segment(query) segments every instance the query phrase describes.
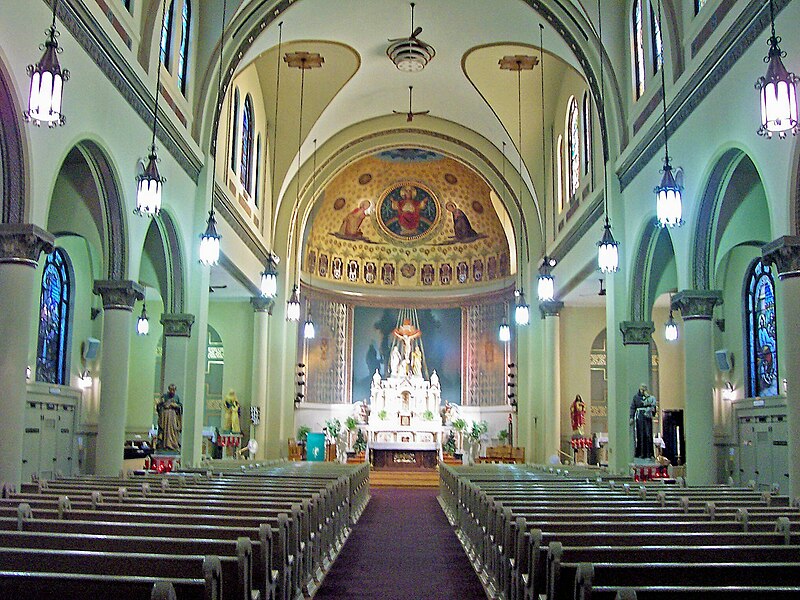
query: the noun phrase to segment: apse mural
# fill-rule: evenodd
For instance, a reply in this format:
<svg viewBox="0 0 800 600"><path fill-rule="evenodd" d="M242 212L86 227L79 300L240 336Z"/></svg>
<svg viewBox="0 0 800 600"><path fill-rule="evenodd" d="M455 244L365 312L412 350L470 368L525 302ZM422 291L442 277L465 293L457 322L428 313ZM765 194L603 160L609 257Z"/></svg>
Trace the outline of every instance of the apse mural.
<svg viewBox="0 0 800 600"><path fill-rule="evenodd" d="M454 284L483 285L510 277L510 254L508 240L514 236L502 226L508 219L497 215L490 188L481 176L464 164L430 150L418 148L397 148L382 151L360 159L340 172L326 187L315 207L307 240L302 268L306 275L327 279L351 287L408 289L417 287L440 288Z"/></svg>
<svg viewBox="0 0 800 600"><path fill-rule="evenodd" d="M372 377L376 369L384 380L389 374L389 360L393 338L392 331L397 327L399 310L373 307L356 306L353 313L352 380L352 401L369 400ZM418 309L417 315L424 357L425 372L429 374L435 370L439 376L443 401L461 404L461 308L446 309Z"/></svg>

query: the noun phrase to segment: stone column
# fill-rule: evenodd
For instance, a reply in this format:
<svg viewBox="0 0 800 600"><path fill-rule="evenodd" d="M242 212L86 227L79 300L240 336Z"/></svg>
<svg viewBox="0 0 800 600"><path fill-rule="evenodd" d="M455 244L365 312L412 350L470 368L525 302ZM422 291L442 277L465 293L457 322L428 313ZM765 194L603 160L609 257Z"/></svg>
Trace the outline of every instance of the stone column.
<svg viewBox="0 0 800 600"><path fill-rule="evenodd" d="M133 308L135 301L144 299L144 288L136 282L128 280L103 280L94 282L94 293L101 296L103 304L103 328L101 349L102 359L100 370L101 389L98 424L98 436L96 450L96 474L106 476L117 476L122 468L127 409L130 347L133 324Z"/></svg>
<svg viewBox="0 0 800 600"><path fill-rule="evenodd" d="M269 326L269 320L274 304L272 300L258 296L250 299L254 310L253 324L254 328L253 343L252 392L252 405L260 410L261 423L253 428L252 435L259 445L256 457L260 459L265 457L265 453L267 442L267 395L269 346L268 342Z"/></svg>
<svg viewBox="0 0 800 600"><path fill-rule="evenodd" d="M633 446L632 427L630 423L630 403L635 392L642 383L650 384L650 344L654 330L653 321L622 321L619 328L622 334L623 344L623 354L619 357L624 364L624 385L617 386L618 392L615 397L608 398L609 454L609 466L618 473L628 473L629 466L633 461ZM607 346L614 342L608 337Z"/></svg>
<svg viewBox="0 0 800 600"><path fill-rule="evenodd" d="M543 343L543 382L544 412L543 416L544 458L547 462L552 455L557 455L560 460L561 412L560 381L560 333L559 314L565 303L558 301L549 301L538 304L544 324L542 339Z"/></svg>
<svg viewBox="0 0 800 600"><path fill-rule="evenodd" d="M37 274L36 269L41 252L48 254L54 250L54 237L46 231L32 224L0 224L0 303L3 313L0 317L0 335L4 348L0 355L0 387L3 391L0 401L5 427L0 439L0 482L19 486L21 477L23 436L25 419L26 375L28 356L35 319L38 313Z"/></svg>
<svg viewBox="0 0 800 600"><path fill-rule="evenodd" d="M195 320L194 315L183 313L163 313L160 321L162 325L163 336L162 343L162 351L161 392L165 392L169 385L174 383L177 388L177 393L184 403L188 399L186 395L187 377L187 362L192 326Z"/></svg>
<svg viewBox="0 0 800 600"><path fill-rule="evenodd" d="M762 247L762 255L765 263L774 263L780 280L776 287L776 299L777 305L779 374L785 386L788 427L788 452L789 490L780 490L793 498L800 496L800 236L784 236Z"/></svg>
<svg viewBox="0 0 800 600"><path fill-rule="evenodd" d="M716 482L716 456L713 440L714 416L714 374L713 327L712 317L714 306L722 303L721 292L716 290L683 290L672 297L672 310L680 310L684 324L683 330L685 365L685 402L684 423L686 442L686 461L687 483L694 485L708 485Z"/></svg>

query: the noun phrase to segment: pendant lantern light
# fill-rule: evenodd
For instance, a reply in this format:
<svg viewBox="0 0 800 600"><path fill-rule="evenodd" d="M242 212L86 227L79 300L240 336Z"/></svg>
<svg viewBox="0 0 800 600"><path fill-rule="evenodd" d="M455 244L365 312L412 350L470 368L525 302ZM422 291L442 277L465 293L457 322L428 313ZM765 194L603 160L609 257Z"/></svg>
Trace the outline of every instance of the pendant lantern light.
<svg viewBox="0 0 800 600"><path fill-rule="evenodd" d="M771 33L767 43L770 47L768 54L764 60L768 65L766 75L758 79L755 86L760 93L761 115L761 126L757 132L770 139L776 132L781 139L785 138L789 131L796 136L798 129L798 113L797 90L798 77L787 70L783 64L782 59L787 54L778 47L782 39L775 33L774 10L773 0L769 0Z"/></svg>
<svg viewBox="0 0 800 600"><path fill-rule="evenodd" d="M61 51L57 41L59 34L56 28L56 16L58 0L54 0L52 14L52 24L46 32L48 36L42 47L44 53L39 61L34 65L29 65L27 71L30 81L28 109L24 114L25 120L38 126L44 123L51 128L65 124L65 117L62 111L63 97L63 85L70 77L69 71L61 68L57 56Z"/></svg>
<svg viewBox="0 0 800 600"><path fill-rule="evenodd" d="M157 80L155 94L155 102L153 115L152 138L147 163L142 165L142 172L136 177L137 185L136 208L134 212L140 216L155 216L160 212L162 201L162 189L165 179L161 177L157 165L158 161L156 145L156 131L159 102L162 61L162 53L158 52ZM163 32L166 8L166 1L162 5L162 17L161 30Z"/></svg>
<svg viewBox="0 0 800 600"><path fill-rule="evenodd" d="M140 315L137 320L136 329L137 335L141 336L145 336L149 334L149 320L146 311L146 306L143 302L142 310Z"/></svg>
<svg viewBox="0 0 800 600"><path fill-rule="evenodd" d="M530 322L530 307L525 301L524 293L521 289L517 292L517 296L515 310L515 323L519 326L527 326Z"/></svg>
<svg viewBox="0 0 800 600"><path fill-rule="evenodd" d="M551 270L556 264L556 260L547 255L547 221L546 217L548 210L546 197L548 188L545 184L544 189L543 213L544 217L542 232L542 236L544 251L543 261L539 269L537 288L537 294L539 302L546 302L553 301L555 297L555 285ZM542 157L546 156L545 106L545 90L544 85L545 75L544 68L543 35L544 27L540 22L539 26L540 34L541 92L541 126L542 148ZM542 159L542 182L546 181L546 162Z"/></svg>
<svg viewBox="0 0 800 600"><path fill-rule="evenodd" d="M607 164L604 146L603 151L603 197L605 220L603 235L598 245L598 267L602 273L615 273L619 267L619 243L614 239L609 218L609 212L607 186ZM597 2L598 20L598 35L600 43L600 83L601 87L600 98L600 106L604 115L604 56L602 26L602 12L600 8L600 0Z"/></svg>
<svg viewBox="0 0 800 600"><path fill-rule="evenodd" d="M274 256L271 253L268 258L267 263L264 270L261 274L261 282L260 287L261 295L265 298L271 299L276 297L278 289L278 273L276 261Z"/></svg>
<svg viewBox="0 0 800 600"><path fill-rule="evenodd" d="M674 319L672 309L669 313L669 318L665 324L665 328L664 335L666 340L672 342L677 341L678 337L679 337L677 324Z"/></svg>
<svg viewBox="0 0 800 600"><path fill-rule="evenodd" d="M659 184L654 190L657 202L656 206L658 225L662 227L674 227L679 226L683 223L682 216L682 195L683 187L676 181L670 159L668 148L668 140L665 78L666 64L664 60L660 68L662 89L662 110L665 153L662 179ZM661 5L661 1L659 0L657 6L657 18L659 22L658 32L661 47L663 48L663 27Z"/></svg>
<svg viewBox="0 0 800 600"><path fill-rule="evenodd" d="M499 326L498 335L499 341L505 343L511 341L511 332L510 327L507 320L504 315L501 325Z"/></svg>
<svg viewBox="0 0 800 600"><path fill-rule="evenodd" d="M304 324L304 338L307 340L314 339L315 335L315 328L311 314L310 305L307 304L306 311L306 320Z"/></svg>
<svg viewBox="0 0 800 600"><path fill-rule="evenodd" d="M299 297L299 289L296 284L293 288L290 298L287 302L286 317L287 320L293 322L299 322L300 316L300 309L301 309Z"/></svg>

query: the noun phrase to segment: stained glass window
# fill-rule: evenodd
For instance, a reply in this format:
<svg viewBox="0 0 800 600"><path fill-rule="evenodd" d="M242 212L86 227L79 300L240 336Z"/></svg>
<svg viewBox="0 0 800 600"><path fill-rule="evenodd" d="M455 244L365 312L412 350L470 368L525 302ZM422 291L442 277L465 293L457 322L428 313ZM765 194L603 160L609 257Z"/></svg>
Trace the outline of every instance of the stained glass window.
<svg viewBox="0 0 800 600"><path fill-rule="evenodd" d="M245 100L242 118L241 152L240 163L240 180L245 189L249 191L251 190L252 157L254 137L254 121L252 101L249 93Z"/></svg>
<svg viewBox="0 0 800 600"><path fill-rule="evenodd" d="M776 309L774 281L770 267L757 260L750 269L745 292L746 320L747 337L746 338L748 365L748 393L750 397L773 396L778 395L777 331L776 322Z"/></svg>
<svg viewBox="0 0 800 600"><path fill-rule="evenodd" d="M695 0L695 14L698 14L699 12L703 7L706 3L706 0Z"/></svg>
<svg viewBox="0 0 800 600"><path fill-rule="evenodd" d="M591 127L592 123L591 102L588 92L585 92L583 98L583 109L582 113L583 121L583 151L584 173L588 175L591 164L591 148L592 144L591 137Z"/></svg>
<svg viewBox="0 0 800 600"><path fill-rule="evenodd" d="M181 91L185 96L188 76L188 59L190 36L190 28L191 8L189 0L184 0L181 15L181 38L179 52L178 75L178 81Z"/></svg>
<svg viewBox="0 0 800 600"><path fill-rule="evenodd" d="M572 97L569 102L568 109L568 126L567 137L568 141L569 183L569 198L571 199L575 196L580 184L580 146L579 123L579 113L576 99Z"/></svg>
<svg viewBox="0 0 800 600"><path fill-rule="evenodd" d="M563 158L564 150L563 137L559 136L557 144L556 167L557 171L556 176L558 213L562 212L564 205L563 192L564 188L563 169Z"/></svg>
<svg viewBox="0 0 800 600"><path fill-rule="evenodd" d="M236 172L237 162L238 131L239 117L239 111L240 97L238 88L235 88L234 91L232 113L232 129L230 155L230 167L232 171Z"/></svg>
<svg viewBox="0 0 800 600"><path fill-rule="evenodd" d="M663 40L660 21L660 15L656 12L651 2L650 6L651 20L651 45L653 65L653 72L658 73L663 64Z"/></svg>
<svg viewBox="0 0 800 600"><path fill-rule="evenodd" d="M640 98L645 92L645 81L646 75L645 70L644 47L643 15L642 4L642 0L635 0L634 3L632 19L634 74L636 99Z"/></svg>
<svg viewBox="0 0 800 600"><path fill-rule="evenodd" d="M261 136L259 133L256 140L255 169L255 176L253 188L253 197L255 205L258 206L259 202L259 194L261 174L261 158L262 154L261 149Z"/></svg>
<svg viewBox="0 0 800 600"><path fill-rule="evenodd" d="M66 255L61 249L57 249L47 257L44 266L41 289L36 370L36 381L63 385L67 384L67 373L66 369L68 346L69 304L70 306L71 284Z"/></svg>
<svg viewBox="0 0 800 600"><path fill-rule="evenodd" d="M172 30L173 18L174 2L170 2L162 27L160 46L161 62L168 71L170 69L172 42Z"/></svg>
<svg viewBox="0 0 800 600"><path fill-rule="evenodd" d="M130 12L132 12L132 0L124 0L124 5L126 9Z"/></svg>

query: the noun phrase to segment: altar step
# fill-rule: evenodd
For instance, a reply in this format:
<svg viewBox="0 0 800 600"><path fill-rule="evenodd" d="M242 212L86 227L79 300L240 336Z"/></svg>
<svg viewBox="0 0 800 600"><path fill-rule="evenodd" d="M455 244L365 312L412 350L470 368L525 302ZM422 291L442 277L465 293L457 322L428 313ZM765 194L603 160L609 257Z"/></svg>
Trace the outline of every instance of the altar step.
<svg viewBox="0 0 800 600"><path fill-rule="evenodd" d="M373 469L370 473L370 487L377 487L423 488L439 488L439 475L438 470L434 469L401 470L389 469L377 470Z"/></svg>

